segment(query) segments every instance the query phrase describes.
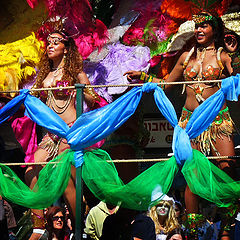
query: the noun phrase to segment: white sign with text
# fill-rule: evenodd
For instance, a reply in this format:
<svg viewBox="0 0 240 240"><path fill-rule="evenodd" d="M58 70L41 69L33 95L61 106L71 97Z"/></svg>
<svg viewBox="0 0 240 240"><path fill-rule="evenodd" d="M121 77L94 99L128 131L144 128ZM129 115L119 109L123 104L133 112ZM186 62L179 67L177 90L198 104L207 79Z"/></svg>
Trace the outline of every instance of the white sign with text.
<svg viewBox="0 0 240 240"><path fill-rule="evenodd" d="M145 127L150 133L150 138L146 148L162 148L171 147L172 144L173 132L174 129L168 121L164 119L145 119L144 122Z"/></svg>

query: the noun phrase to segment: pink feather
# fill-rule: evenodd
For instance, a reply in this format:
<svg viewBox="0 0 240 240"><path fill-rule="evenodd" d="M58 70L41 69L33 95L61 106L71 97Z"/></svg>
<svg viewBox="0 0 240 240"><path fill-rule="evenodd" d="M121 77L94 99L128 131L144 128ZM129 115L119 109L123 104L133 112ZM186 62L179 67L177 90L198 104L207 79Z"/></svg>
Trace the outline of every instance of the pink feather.
<svg viewBox="0 0 240 240"><path fill-rule="evenodd" d="M79 51L82 55L84 59L89 56L89 54L97 48L100 50L105 43L108 39L108 33L107 28L101 21L97 19L93 19L92 8L88 0L67 0L43 0L48 10L48 15L49 19L55 19L59 18L64 19L64 29L69 35L73 37L77 45ZM47 22L37 31L37 37L44 41L47 37L50 32L54 31L54 27L51 26L51 22ZM26 0L29 1L35 1L33 0ZM34 6L34 4L31 5Z"/></svg>
<svg viewBox="0 0 240 240"><path fill-rule="evenodd" d="M38 0L27 0L28 5L29 5L32 9L36 7L38 3Z"/></svg>

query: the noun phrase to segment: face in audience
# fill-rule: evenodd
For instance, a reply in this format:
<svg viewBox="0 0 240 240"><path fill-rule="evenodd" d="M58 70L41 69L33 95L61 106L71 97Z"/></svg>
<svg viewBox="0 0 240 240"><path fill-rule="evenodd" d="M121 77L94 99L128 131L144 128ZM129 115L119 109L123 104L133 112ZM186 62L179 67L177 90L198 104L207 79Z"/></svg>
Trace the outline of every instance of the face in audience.
<svg viewBox="0 0 240 240"><path fill-rule="evenodd" d="M63 228L64 218L63 213L61 212L56 213L52 218L53 222L53 228L56 229L61 229Z"/></svg>
<svg viewBox="0 0 240 240"><path fill-rule="evenodd" d="M169 239L172 240L183 240L181 235L179 234L175 234Z"/></svg>
<svg viewBox="0 0 240 240"><path fill-rule="evenodd" d="M169 204L167 203L161 203L156 206L156 211L158 216L167 216L169 212L170 208L169 209Z"/></svg>

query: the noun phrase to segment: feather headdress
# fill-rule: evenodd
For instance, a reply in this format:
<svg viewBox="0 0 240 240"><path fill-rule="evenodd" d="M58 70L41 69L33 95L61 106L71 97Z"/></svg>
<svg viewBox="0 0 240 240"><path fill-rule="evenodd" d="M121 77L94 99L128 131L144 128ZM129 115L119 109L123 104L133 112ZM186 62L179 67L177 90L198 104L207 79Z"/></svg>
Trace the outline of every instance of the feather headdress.
<svg viewBox="0 0 240 240"><path fill-rule="evenodd" d="M200 13L201 12L207 12L213 15L222 16L227 10L232 0L163 0L161 7L162 11L167 13L172 17L176 19L185 21L188 20L192 19L192 15L195 15Z"/></svg>
<svg viewBox="0 0 240 240"><path fill-rule="evenodd" d="M108 34L107 27L99 20L93 18L92 9L90 4L88 0L79 1L73 0L66 1L64 0L43 0L48 10L48 18L39 30L37 34L38 38L42 40L46 39L48 34L53 31L57 30L64 31L74 39L80 53L84 59L88 57L97 47L100 51L101 48L106 42L108 38ZM37 5L37 0L27 0L29 5L33 8Z"/></svg>

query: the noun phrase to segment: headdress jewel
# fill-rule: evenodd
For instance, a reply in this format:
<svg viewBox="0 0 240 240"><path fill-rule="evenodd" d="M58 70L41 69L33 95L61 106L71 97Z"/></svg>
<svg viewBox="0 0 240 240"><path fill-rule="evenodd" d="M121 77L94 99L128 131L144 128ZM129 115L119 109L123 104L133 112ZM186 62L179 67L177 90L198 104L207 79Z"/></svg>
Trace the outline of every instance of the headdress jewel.
<svg viewBox="0 0 240 240"><path fill-rule="evenodd" d="M204 15L200 14L198 15L194 15L193 14L192 19L195 23L196 24L200 24L204 22L213 20L213 16L209 15Z"/></svg>

